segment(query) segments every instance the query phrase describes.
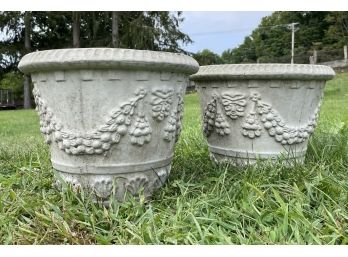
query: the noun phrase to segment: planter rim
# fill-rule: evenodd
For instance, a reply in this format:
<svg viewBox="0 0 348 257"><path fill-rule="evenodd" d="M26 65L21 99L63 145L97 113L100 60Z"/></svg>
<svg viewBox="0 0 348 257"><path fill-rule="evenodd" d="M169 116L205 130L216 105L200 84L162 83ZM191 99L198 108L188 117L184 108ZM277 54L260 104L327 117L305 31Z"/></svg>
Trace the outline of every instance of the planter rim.
<svg viewBox="0 0 348 257"><path fill-rule="evenodd" d="M188 74L193 74L198 71L199 67L198 63L191 57L183 54L166 52L143 50L124 49L118 48L73 48L71 49L61 49L40 51L29 53L22 58L18 66L19 70L26 74L41 71L63 70L80 69L121 69L159 71L178 72Z"/></svg>
<svg viewBox="0 0 348 257"><path fill-rule="evenodd" d="M335 76L335 72L331 67L323 65L297 64L280 64L275 63L271 64L235 64L217 65L201 66L199 70L196 74L190 76L190 80L196 81L209 80L228 80L251 79L283 79L320 80L327 80L331 79Z"/></svg>

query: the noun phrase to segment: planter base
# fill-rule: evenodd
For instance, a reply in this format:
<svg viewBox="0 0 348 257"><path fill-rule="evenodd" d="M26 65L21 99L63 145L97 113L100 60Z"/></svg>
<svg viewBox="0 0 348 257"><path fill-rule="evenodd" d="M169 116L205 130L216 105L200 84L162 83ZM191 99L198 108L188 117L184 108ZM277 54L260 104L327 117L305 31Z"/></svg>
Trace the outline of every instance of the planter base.
<svg viewBox="0 0 348 257"><path fill-rule="evenodd" d="M170 173L171 166L170 164L161 168L149 169L144 171L127 173L127 172L115 174L75 174L63 172L56 169L56 186L61 189L62 185L62 180L68 184L70 184L75 192L79 192L82 188L89 193L93 193L93 200L96 202L102 202L105 206L109 205L111 197L114 197L116 201L121 202L125 201L128 195L137 197L141 195L148 199L150 198L153 192L163 186Z"/></svg>
<svg viewBox="0 0 348 257"><path fill-rule="evenodd" d="M210 148L211 153L210 154L210 159L216 164L223 164L227 163L236 166L242 166L253 165L260 161L268 161L272 163L280 163L285 166L292 166L296 164L303 164L305 159L305 155L306 151L302 152L297 152L296 155L292 153L287 153L278 155L272 154L267 155L263 154L248 153L242 152L232 151L227 154L214 152Z"/></svg>

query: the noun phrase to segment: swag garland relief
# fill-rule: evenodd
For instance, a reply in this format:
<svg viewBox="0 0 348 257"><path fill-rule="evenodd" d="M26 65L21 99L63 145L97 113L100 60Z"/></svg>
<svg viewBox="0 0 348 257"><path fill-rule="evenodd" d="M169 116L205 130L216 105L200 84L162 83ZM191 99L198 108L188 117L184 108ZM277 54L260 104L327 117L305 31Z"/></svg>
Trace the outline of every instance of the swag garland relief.
<svg viewBox="0 0 348 257"><path fill-rule="evenodd" d="M123 137L128 134L130 139L131 144L140 147L150 142L152 137L152 129L149 122L149 118L144 113L144 99L150 95L145 89L140 89L136 92L134 97L107 116L106 122L100 125L92 131L84 134L68 130L57 118L41 96L40 91L34 86L33 93L37 109L40 119L40 131L44 134L46 143L50 144L55 141L60 149L71 155L86 155L106 153L110 149L112 144L118 144ZM153 89L151 93L150 103L152 107L152 118L157 122L166 122L162 137L167 143L178 139L181 129L181 123L183 115L183 99L181 91L175 93L173 89L161 89ZM173 99L176 93L177 104Z"/></svg>
<svg viewBox="0 0 348 257"><path fill-rule="evenodd" d="M243 118L243 121L241 125L241 132L243 136L252 139L259 138L262 134L262 127L268 132L269 136L273 137L275 141L284 145L291 145L301 143L308 139L313 132L316 125L317 120L320 107L320 103L316 108L314 113L305 125L300 127L294 127L288 126L278 112L268 103L261 101L262 99L261 95L257 92L252 92L248 95L237 92L232 93L223 93L220 95L214 92L211 99L204 108L203 117L203 132L208 138L214 131L220 136L228 135L231 133L230 126L227 119L235 120ZM249 106L249 112L246 114L246 107Z"/></svg>

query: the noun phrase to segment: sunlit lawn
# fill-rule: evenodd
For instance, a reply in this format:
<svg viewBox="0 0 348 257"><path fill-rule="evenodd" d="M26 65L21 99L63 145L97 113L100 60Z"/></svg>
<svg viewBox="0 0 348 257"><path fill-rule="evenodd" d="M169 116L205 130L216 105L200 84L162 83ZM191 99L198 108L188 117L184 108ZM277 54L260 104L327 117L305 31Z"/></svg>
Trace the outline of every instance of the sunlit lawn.
<svg viewBox="0 0 348 257"><path fill-rule="evenodd" d="M34 111L0 111L0 243L13 244L59 244L63 243L84 244L96 243L103 244L238 244L348 244L348 74L340 74L334 81L330 81L327 86L318 127L310 142L305 165L288 168L278 165L261 164L257 166L239 170L232 167L214 167L209 159L207 145L200 130L200 112L197 94L187 95L185 99L185 113L184 128L176 148L173 168L169 180L163 188L156 192L152 200L147 203L135 200L106 209L99 205L92 203L87 195L77 195L69 189L62 193L52 187L53 180L48 149L40 135L38 117Z"/></svg>

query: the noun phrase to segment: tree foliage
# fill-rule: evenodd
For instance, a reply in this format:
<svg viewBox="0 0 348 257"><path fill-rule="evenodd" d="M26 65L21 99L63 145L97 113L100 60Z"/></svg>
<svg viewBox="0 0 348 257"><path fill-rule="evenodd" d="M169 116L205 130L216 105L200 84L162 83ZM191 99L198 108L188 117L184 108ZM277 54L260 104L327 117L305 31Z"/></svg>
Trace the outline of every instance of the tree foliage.
<svg viewBox="0 0 348 257"><path fill-rule="evenodd" d="M348 12L331 12L325 17L325 21L330 25L326 31L325 34L325 43L330 45L334 48L342 47L343 45L347 44L348 40Z"/></svg>
<svg viewBox="0 0 348 257"><path fill-rule="evenodd" d="M225 63L264 62L289 62L291 57L291 29L286 25L295 22L299 23L298 30L295 35L295 60L299 63L304 63L308 62L308 56L312 53L314 49L319 50L330 50L340 48L347 43L348 29L348 12L292 12L275 12L271 15L263 18L259 26L252 32L250 36L245 38L244 42L236 48L223 51L222 58Z"/></svg>
<svg viewBox="0 0 348 257"><path fill-rule="evenodd" d="M200 52L198 52L195 54L193 54L193 56L201 66L205 65L222 64L223 62L220 56L217 54L207 49L205 49Z"/></svg>
<svg viewBox="0 0 348 257"><path fill-rule="evenodd" d="M14 94L15 99L18 99L23 97L22 77L21 73L16 71L10 71L12 72L5 73L2 78L1 83L1 88L4 89L12 89Z"/></svg>
<svg viewBox="0 0 348 257"><path fill-rule="evenodd" d="M179 26L183 19L182 12L119 12L119 48L126 48L163 51L178 52L185 52L181 46L193 42L188 35L179 30ZM64 48L73 47L72 36L73 12L32 12L31 30L32 32L31 43L33 51L40 50ZM24 12L0 12L0 32L2 36L0 38L0 65L3 69L10 70L16 67L21 57L24 53ZM78 12L80 20L80 37L81 47L112 47L112 12Z"/></svg>
<svg viewBox="0 0 348 257"><path fill-rule="evenodd" d="M0 26L1 30L0 39L0 76L7 72L16 68L16 64L19 62L20 58L24 51L24 29L23 31L24 23L23 15L19 12L2 12L0 16Z"/></svg>

